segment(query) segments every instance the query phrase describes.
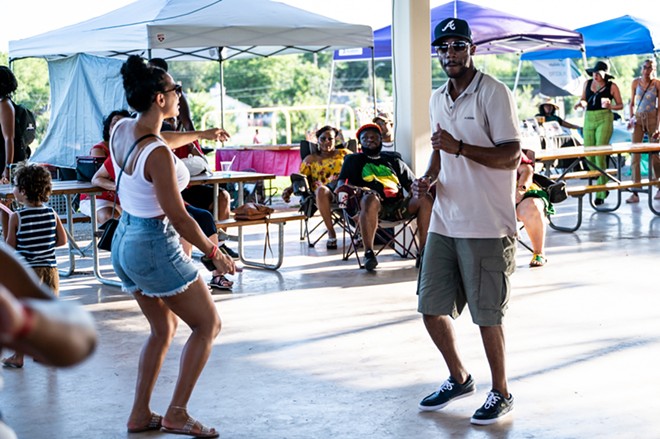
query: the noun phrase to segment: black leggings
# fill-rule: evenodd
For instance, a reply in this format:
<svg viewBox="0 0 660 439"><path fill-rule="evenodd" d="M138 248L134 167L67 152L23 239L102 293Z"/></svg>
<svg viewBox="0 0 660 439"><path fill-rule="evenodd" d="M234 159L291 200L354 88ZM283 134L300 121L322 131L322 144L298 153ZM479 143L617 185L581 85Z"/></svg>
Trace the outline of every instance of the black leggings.
<svg viewBox="0 0 660 439"><path fill-rule="evenodd" d="M213 235L217 234L217 230L213 216L209 211L205 209L201 209L188 204L185 205L186 209L189 214L198 224L202 230L205 236L209 237Z"/></svg>

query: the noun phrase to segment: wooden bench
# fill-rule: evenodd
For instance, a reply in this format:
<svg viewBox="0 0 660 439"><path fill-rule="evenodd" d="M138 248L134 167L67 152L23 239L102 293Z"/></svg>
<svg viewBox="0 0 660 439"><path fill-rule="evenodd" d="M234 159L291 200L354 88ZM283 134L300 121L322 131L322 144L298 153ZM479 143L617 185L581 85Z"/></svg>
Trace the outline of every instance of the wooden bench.
<svg viewBox="0 0 660 439"><path fill-rule="evenodd" d="M234 218L230 218L225 220L216 221L217 228L238 227L238 252L242 263L247 266L276 270L282 265L284 254L284 224L291 221L305 220L305 215L299 212L285 211L280 212L275 212L271 214L267 218L251 220L239 220ZM255 225L266 225L267 229L264 238L264 243L263 262L245 259L244 254L242 227L251 226ZM278 224L278 242L277 259L274 264L269 264L265 262L267 250L270 246L270 239L268 229L269 224Z"/></svg>
<svg viewBox="0 0 660 439"><path fill-rule="evenodd" d="M588 170L586 171L577 171L566 173L562 178L562 180L581 179L592 179L600 177L602 175L599 171L595 170ZM615 168L611 168L605 170L608 175L616 176L618 174L618 170ZM562 174L555 174L548 177L553 180L557 180Z"/></svg>
<svg viewBox="0 0 660 439"><path fill-rule="evenodd" d="M91 222L91 218L88 216L84 214L78 212L72 215L72 223L76 224L79 223L87 223ZM61 220L62 224L67 224L68 220L66 214L62 215L59 215Z"/></svg>
<svg viewBox="0 0 660 439"><path fill-rule="evenodd" d="M639 192L648 192L649 208L656 215L660 215L660 211L656 210L653 205L652 188L655 186L660 186L660 180L652 180L644 179L639 182L628 181L616 182L614 181L603 184L577 185L567 186L567 194L578 199L578 205L577 220L575 225L570 227L560 226L553 223L551 217L549 217L549 223L552 228L559 231L568 232L574 232L581 226L582 218L582 213L583 197L588 194L592 194L597 192L616 191L617 195L617 201L615 206L611 206L596 205L590 195L590 203L594 210L601 212L612 212L618 209L621 204L621 191L632 189L639 189Z"/></svg>

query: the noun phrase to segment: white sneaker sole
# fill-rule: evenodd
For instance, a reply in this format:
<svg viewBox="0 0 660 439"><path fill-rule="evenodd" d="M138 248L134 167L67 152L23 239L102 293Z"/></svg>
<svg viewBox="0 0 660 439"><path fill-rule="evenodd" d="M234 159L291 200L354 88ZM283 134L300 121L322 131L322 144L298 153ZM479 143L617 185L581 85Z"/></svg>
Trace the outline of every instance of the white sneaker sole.
<svg viewBox="0 0 660 439"><path fill-rule="evenodd" d="M476 385L475 388L471 391L460 395L451 399L445 403L439 405L433 406L426 406L420 403L417 408L421 411L436 411L442 409L451 403L455 401L472 395L476 393Z"/></svg>
<svg viewBox="0 0 660 439"><path fill-rule="evenodd" d="M490 425L498 422L504 419L510 415L513 411L513 408L506 413L496 418L490 419L479 419L471 418L470 420L471 424L476 425Z"/></svg>

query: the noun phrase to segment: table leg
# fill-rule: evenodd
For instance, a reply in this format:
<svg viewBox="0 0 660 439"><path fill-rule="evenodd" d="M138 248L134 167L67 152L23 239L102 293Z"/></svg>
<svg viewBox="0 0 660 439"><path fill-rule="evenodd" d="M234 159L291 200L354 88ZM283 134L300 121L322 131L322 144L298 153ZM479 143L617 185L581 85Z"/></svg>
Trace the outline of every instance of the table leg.
<svg viewBox="0 0 660 439"><path fill-rule="evenodd" d="M103 284L117 287L121 287L121 282L103 277L100 271L100 267L96 232L97 228L96 205L96 194L90 194L91 223L91 237L92 241L93 263L93 271L96 278L98 280Z"/></svg>
<svg viewBox="0 0 660 439"><path fill-rule="evenodd" d="M74 236L72 205L71 195L66 193L65 197L66 201L67 222L67 226L64 230L67 232L69 255L69 266L67 271L59 269L59 275L62 277L69 277L74 273L75 269L75 260L74 251L80 252L80 249L75 241Z"/></svg>

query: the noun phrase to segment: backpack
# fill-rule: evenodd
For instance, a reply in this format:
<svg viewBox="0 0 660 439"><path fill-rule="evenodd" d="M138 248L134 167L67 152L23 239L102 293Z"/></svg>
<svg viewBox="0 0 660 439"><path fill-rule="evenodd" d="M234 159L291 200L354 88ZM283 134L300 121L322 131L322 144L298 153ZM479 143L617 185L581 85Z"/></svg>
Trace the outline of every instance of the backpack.
<svg viewBox="0 0 660 439"><path fill-rule="evenodd" d="M15 113L15 134L14 138L15 144L15 148L21 147L25 149L35 140L36 130L36 119L34 113L22 105L13 102Z"/></svg>

